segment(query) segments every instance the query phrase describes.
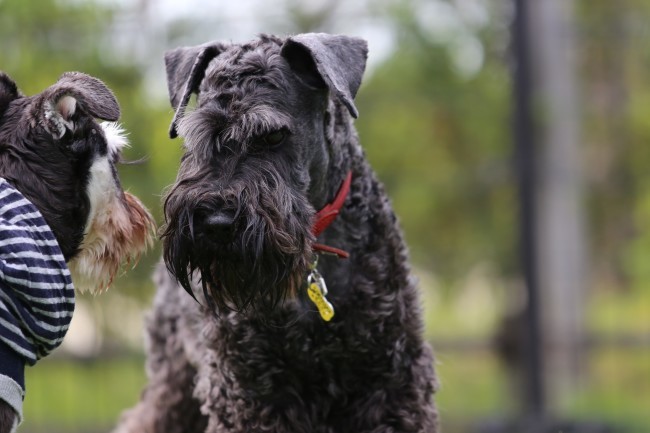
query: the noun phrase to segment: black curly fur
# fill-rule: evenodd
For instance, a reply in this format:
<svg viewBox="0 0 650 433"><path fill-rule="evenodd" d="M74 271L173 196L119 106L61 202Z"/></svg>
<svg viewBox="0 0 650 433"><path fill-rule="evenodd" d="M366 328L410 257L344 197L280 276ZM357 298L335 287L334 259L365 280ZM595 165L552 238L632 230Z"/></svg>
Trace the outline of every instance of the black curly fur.
<svg viewBox="0 0 650 433"><path fill-rule="evenodd" d="M419 295L408 264L407 251L390 202L363 155L348 109L333 95L299 79L279 53L284 40L263 37L253 43L228 47L210 63L200 88L197 108L180 120L179 131L185 138L186 151L177 180L166 197L165 260L173 276L161 265L156 273L158 292L148 324L149 346L148 369L150 382L140 403L124 416L116 432L166 432L381 433L436 433L438 416L432 399L436 386L431 348L423 340ZM333 198L349 170L353 176L351 191L339 216L317 241L350 252L349 260L322 255L317 266L327 283L335 317L325 323L305 295L306 268L313 258L311 229L315 211ZM213 209L232 209L236 221L233 237L211 237L195 220ZM192 413L200 410L207 427L199 431L193 421L170 421L162 428L151 421L182 406ZM279 148L264 148L259 139L270 129L286 128L291 133ZM165 404L165 395L190 392L191 397ZM199 305L179 288L177 280L198 297ZM223 306L240 307L250 302L255 307L239 312ZM201 281L210 288L202 294Z"/></svg>

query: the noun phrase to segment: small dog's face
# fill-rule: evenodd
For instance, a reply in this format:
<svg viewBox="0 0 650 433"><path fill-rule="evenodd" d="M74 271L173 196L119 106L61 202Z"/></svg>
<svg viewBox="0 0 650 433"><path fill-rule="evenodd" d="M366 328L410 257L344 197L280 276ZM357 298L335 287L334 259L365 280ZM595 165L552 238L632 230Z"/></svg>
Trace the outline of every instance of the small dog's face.
<svg viewBox="0 0 650 433"><path fill-rule="evenodd" d="M287 40L265 36L248 44L236 45L216 43L170 51L165 56L171 102L176 111L171 132L173 138L177 130L185 140L185 150L177 180L165 198L164 256L169 269L189 292L193 270L199 270L206 298L220 308L244 309L248 305L258 308L272 307L284 298L295 293L305 276L312 257L312 226L315 209L324 205L338 186L328 181L329 169L331 159L341 158L331 144L330 117L339 114L329 111L330 91L356 116L352 99L360 83L365 63L366 45L362 40L328 35L301 35ZM184 109L192 93L198 93L196 109L184 116Z"/></svg>
<svg viewBox="0 0 650 433"><path fill-rule="evenodd" d="M37 95L29 97L21 95L13 81L5 73L0 73L0 176L8 180L39 209L54 233L70 268L74 284L80 290L100 291L108 287L123 263L136 260L151 242L153 230L153 219L138 199L122 190L116 168L122 149L127 143L119 127L112 123L98 123L95 119L117 122L120 114L118 103L110 90L100 80L81 73L66 73L54 85Z"/></svg>

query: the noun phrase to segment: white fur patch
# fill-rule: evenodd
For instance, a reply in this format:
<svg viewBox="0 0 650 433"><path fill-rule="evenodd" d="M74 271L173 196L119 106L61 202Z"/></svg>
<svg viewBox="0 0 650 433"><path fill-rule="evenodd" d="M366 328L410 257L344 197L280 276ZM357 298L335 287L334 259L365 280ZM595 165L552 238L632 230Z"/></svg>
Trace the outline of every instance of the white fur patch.
<svg viewBox="0 0 650 433"><path fill-rule="evenodd" d="M89 182L87 186L87 194L90 204L90 209L80 253L71 267L73 282L79 291L98 291L104 289L104 285L112 276L104 274L108 269L101 259L101 252L107 243L111 242L101 230L107 225L107 221L115 219L122 220L127 218L120 198L121 192L116 181L111 161L112 157L128 144L121 127L115 123L102 123L101 125L106 137L108 148L108 154L95 159L90 169ZM83 266L77 266L77 262L83 262Z"/></svg>
<svg viewBox="0 0 650 433"><path fill-rule="evenodd" d="M146 209L138 199L128 193L124 193L118 185L113 164L120 151L128 144L121 127L114 123L102 123L108 146L108 153L95 159L90 168L87 194L90 204L90 210L82 244L79 252L68 264L75 287L79 290L99 293L108 288L123 264L135 264L138 258L151 243L153 233L155 229L153 219Z"/></svg>
<svg viewBox="0 0 650 433"><path fill-rule="evenodd" d="M106 155L95 160L90 169L90 176L87 188L87 193L90 203L90 210L89 219L86 230L92 227L92 222L96 220L101 213L107 212L112 210L112 206L118 198L120 193L116 182L111 163Z"/></svg>
<svg viewBox="0 0 650 433"><path fill-rule="evenodd" d="M123 127L119 124L115 122L102 122L100 126L101 126L104 132L107 141L108 151L111 156L118 154L123 149L129 147L128 139L126 137L126 133Z"/></svg>

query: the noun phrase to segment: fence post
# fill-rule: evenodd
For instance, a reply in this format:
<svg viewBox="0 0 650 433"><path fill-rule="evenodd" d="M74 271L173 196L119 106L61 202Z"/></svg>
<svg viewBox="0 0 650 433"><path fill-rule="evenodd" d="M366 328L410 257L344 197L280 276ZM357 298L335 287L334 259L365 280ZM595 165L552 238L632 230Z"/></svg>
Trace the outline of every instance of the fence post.
<svg viewBox="0 0 650 433"><path fill-rule="evenodd" d="M544 404L543 374L540 349L541 345L537 265L536 228L537 203L536 196L536 151L532 104L532 81L528 0L515 0L515 14L512 31L513 50L515 65L513 81L514 89L514 107L513 111L516 171L519 189L519 235L520 243L519 247L526 293L526 305L523 323L523 347L522 394L524 415L532 425L544 418L545 409Z"/></svg>
<svg viewBox="0 0 650 433"><path fill-rule="evenodd" d="M574 32L575 24L572 20L573 1L568 0L530 1L531 45L534 55L531 60L534 72L535 105L539 115L537 121L540 143L539 149L537 206L538 214L536 233L543 344L542 358L546 373L544 377L546 400L554 405L549 410L558 409L568 397L578 389L584 345L585 266L586 258L583 205L583 193L580 145L580 123L576 76L576 56Z"/></svg>

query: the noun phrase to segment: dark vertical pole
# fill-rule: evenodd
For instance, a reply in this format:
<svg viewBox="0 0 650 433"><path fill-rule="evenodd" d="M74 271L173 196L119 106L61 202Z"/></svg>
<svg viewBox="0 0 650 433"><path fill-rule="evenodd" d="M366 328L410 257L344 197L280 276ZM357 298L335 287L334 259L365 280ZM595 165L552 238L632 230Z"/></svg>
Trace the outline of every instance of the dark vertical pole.
<svg viewBox="0 0 650 433"><path fill-rule="evenodd" d="M516 172L518 177L520 210L520 254L527 294L526 328L525 353L526 371L524 395L526 400L527 416L540 421L544 413L544 406L541 353L541 340L535 236L536 218L536 190L535 149L532 110L532 86L529 31L527 0L515 0L515 14L512 32L512 40L515 60L514 79L514 131Z"/></svg>

